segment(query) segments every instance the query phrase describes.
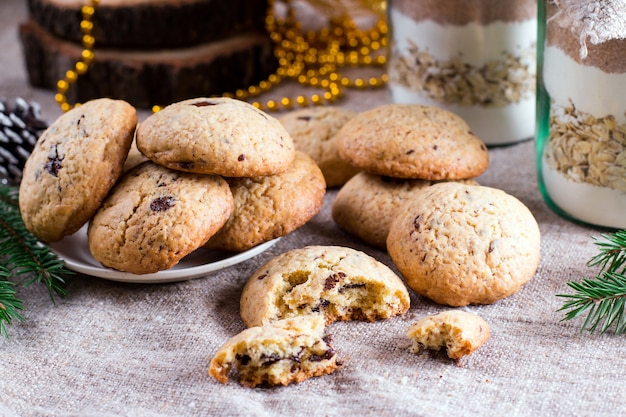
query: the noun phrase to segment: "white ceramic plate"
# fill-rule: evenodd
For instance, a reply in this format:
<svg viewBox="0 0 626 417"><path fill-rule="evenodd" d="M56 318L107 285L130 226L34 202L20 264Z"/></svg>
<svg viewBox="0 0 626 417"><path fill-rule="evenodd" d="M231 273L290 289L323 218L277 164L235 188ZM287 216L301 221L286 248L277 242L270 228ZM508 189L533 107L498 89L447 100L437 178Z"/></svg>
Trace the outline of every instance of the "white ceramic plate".
<svg viewBox="0 0 626 417"><path fill-rule="evenodd" d="M205 276L212 272L243 262L265 251L276 243L278 239L263 243L246 251L236 253L228 252L210 251L202 248L195 251L184 258L175 266L170 269L149 274L135 274L118 271L104 267L92 257L88 247L86 225L73 235L66 237L60 241L48 245L64 261L67 268L84 274L115 281L137 283L159 283L183 281Z"/></svg>

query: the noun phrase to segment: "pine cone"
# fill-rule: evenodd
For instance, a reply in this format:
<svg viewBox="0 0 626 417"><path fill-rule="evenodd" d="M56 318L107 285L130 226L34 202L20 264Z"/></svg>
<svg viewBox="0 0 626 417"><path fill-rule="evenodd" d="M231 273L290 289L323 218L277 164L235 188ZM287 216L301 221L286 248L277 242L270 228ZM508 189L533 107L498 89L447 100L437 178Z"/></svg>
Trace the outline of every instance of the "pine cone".
<svg viewBox="0 0 626 417"><path fill-rule="evenodd" d="M23 168L34 147L36 142L49 124L40 118L40 106L34 102L29 103L21 98L17 98L12 109L5 99L0 100L0 181L4 184L17 185L21 182Z"/></svg>

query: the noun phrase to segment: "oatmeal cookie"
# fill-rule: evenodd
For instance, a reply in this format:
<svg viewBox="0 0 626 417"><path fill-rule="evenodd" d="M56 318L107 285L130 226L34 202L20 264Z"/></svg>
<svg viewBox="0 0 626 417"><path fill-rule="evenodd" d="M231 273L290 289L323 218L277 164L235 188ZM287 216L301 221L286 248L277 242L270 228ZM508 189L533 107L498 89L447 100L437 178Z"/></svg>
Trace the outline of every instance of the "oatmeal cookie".
<svg viewBox="0 0 626 417"><path fill-rule="evenodd" d="M268 176L245 178L227 178L234 197L235 208L228 221L204 246L208 249L239 251L246 250L264 242L286 235L306 223L318 213L322 207L326 190L323 176L319 168L312 159L303 152L297 151L293 164L285 171L279 174Z"/></svg>
<svg viewBox="0 0 626 417"><path fill-rule="evenodd" d="M19 193L20 210L27 229L43 242L54 242L76 232L92 217L120 175L132 141L137 122L137 115L134 107L122 100L98 99L83 104L63 114L41 135L25 165Z"/></svg>
<svg viewBox="0 0 626 417"><path fill-rule="evenodd" d="M428 180L452 180L478 177L488 166L489 160L487 146L471 132L466 122L454 113L435 107L412 104L386 104L358 114L344 125L336 135L336 144L339 155L350 164L363 170L381 175L400 178L416 178Z"/></svg>
<svg viewBox="0 0 626 417"><path fill-rule="evenodd" d="M292 138L279 121L266 113L243 101L226 98L195 98L171 104L158 112L151 115L138 126L136 138L138 149L151 160L161 165L174 169L188 172L220 175L228 177L250 177L276 174L288 169L294 158L295 150Z"/></svg>
<svg viewBox="0 0 626 417"><path fill-rule="evenodd" d="M219 176L194 174L173 170L147 161L130 170L113 189L90 223L88 230L89 248L93 257L105 267L136 274L146 274L168 269L177 264L183 257L202 246L226 221L232 212L234 205L232 194L225 180Z"/></svg>
<svg viewBox="0 0 626 417"><path fill-rule="evenodd" d="M436 183L432 181L416 179L401 179L377 175L363 171L354 176L339 190L332 204L332 218L339 227L350 234L357 237L370 244L386 250L386 241L391 222L402 204L417 192ZM457 180L465 184L477 185L476 180Z"/></svg>
<svg viewBox="0 0 626 417"><path fill-rule="evenodd" d="M280 320L263 326L252 327L244 330L226 342L212 358L209 369L209 375L222 383L227 383L232 369L237 369L239 384L252 388L258 385L285 385L301 382L309 378L332 373L338 366L336 353L331 344L330 336L324 336L324 318L319 315L311 315Z"/></svg>
<svg viewBox="0 0 626 417"><path fill-rule="evenodd" d="M453 306L464 306L470 304L489 304L515 293L532 278L538 266L540 258L540 232L537 222L527 207L519 200L501 190L484 186L474 186L451 182L433 185L423 190L406 203L392 222L387 240L387 248L390 256L412 290L438 303Z"/></svg>
<svg viewBox="0 0 626 417"><path fill-rule="evenodd" d="M293 111L279 118L279 120L290 134L297 149L309 155L318 165L323 173L328 188L343 185L347 180L356 174L359 170L349 164L339 157L335 143L335 135L345 123L357 114L352 110L331 106L317 106Z"/></svg>
<svg viewBox="0 0 626 417"><path fill-rule="evenodd" d="M438 350L445 348L448 357L457 360L472 353L486 342L490 336L490 328L487 322L478 315L460 310L452 310L433 315L423 317L409 327L407 337L412 340L413 344L410 349L412 353L418 353L425 349Z"/></svg>
<svg viewBox="0 0 626 417"><path fill-rule="evenodd" d="M240 302L240 311L242 319L248 327L260 325L279 319L319 313L323 314L327 323L342 320L357 320L374 321L404 314L408 310L410 301L408 292L403 282L390 268L367 254L351 248L335 246L309 246L289 251L275 257L262 266L250 277L243 290Z"/></svg>

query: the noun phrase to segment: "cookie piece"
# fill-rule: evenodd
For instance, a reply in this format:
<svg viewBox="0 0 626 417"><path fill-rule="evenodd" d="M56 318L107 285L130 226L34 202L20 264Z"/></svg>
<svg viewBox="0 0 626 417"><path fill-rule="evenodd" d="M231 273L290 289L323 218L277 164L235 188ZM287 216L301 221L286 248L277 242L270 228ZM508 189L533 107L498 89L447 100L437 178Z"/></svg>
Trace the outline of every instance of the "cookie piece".
<svg viewBox="0 0 626 417"><path fill-rule="evenodd" d="M279 120L290 134L294 142L295 148L309 155L318 165L323 173L328 187L336 187L342 185L359 171L339 157L335 143L335 135L344 124L357 114L352 110L331 106L316 106L293 111L279 118Z"/></svg>
<svg viewBox="0 0 626 417"><path fill-rule="evenodd" d="M538 266L540 257L540 232L537 222L527 207L519 200L501 190L483 186L474 186L451 182L433 185L423 190L406 203L392 222L387 241L387 248L390 256L412 290L438 303L453 306L464 306L470 304L489 304L513 294L532 278Z"/></svg>
<svg viewBox="0 0 626 417"><path fill-rule="evenodd" d="M194 174L171 170L148 161L139 165L124 175L95 215L88 228L89 248L94 258L106 267L136 274L152 273L168 269L177 264L183 257L202 246L226 221L232 212L234 205L232 194L225 180L219 176Z"/></svg>
<svg viewBox="0 0 626 417"><path fill-rule="evenodd" d="M323 176L319 168L311 158L298 150L293 164L284 172L277 175L247 178L227 178L234 197L235 209L228 221L204 246L208 249L235 251L243 251L262 243L285 235L305 224L319 212L323 205L326 188Z"/></svg>
<svg viewBox="0 0 626 417"><path fill-rule="evenodd" d="M304 315L323 313L328 324L340 320L355 320L374 321L404 314L408 310L410 303L409 294L402 280L388 267L371 256L351 248L335 246L309 246L289 251L275 257L259 268L248 280L243 290L240 302L240 311L242 319L248 327L261 325L276 320Z"/></svg>
<svg viewBox="0 0 626 417"><path fill-rule="evenodd" d="M488 166L489 161L487 146L473 134L465 121L455 114L439 108L414 104L387 104L360 113L345 124L336 135L336 144L339 155L350 164L364 170L386 176L402 178L416 178L428 180L451 180L473 178L481 174Z"/></svg>
<svg viewBox="0 0 626 417"><path fill-rule="evenodd" d="M137 123L136 108L123 101L104 98L87 102L63 114L41 135L25 165L19 195L20 210L27 230L44 242L54 242L74 233L92 217L122 172L122 168L131 144Z"/></svg>
<svg viewBox="0 0 626 417"><path fill-rule="evenodd" d="M245 102L228 98L196 98L172 104L146 118L137 128L136 140L138 149L151 160L161 165L174 169L188 172L220 175L228 177L251 177L277 174L287 169L291 164L295 156L295 148L290 135L278 120Z"/></svg>
<svg viewBox="0 0 626 417"><path fill-rule="evenodd" d="M336 353L330 343L330 336L324 336L324 318L318 315L312 315L281 320L265 325L246 329L226 342L212 358L209 369L209 374L223 384L228 382L230 372L233 367L237 370L239 383L244 386L253 387L261 384L273 386L301 382L309 378L332 373L338 366Z"/></svg>
<svg viewBox="0 0 626 417"><path fill-rule="evenodd" d="M406 335L414 342L410 349L412 353L419 353L424 349L439 350L445 347L448 358L457 360L472 353L490 338L490 328L487 322L478 315L459 310L451 310L422 318L410 326Z"/></svg>
<svg viewBox="0 0 626 417"><path fill-rule="evenodd" d="M397 210L417 192L436 183L432 181L416 179L401 179L383 176L362 171L349 180L338 192L332 204L332 218L339 227L350 234L357 237L370 244L386 250L386 241L390 226ZM470 180L458 180L459 182L472 185L478 185L477 181L469 179Z"/></svg>

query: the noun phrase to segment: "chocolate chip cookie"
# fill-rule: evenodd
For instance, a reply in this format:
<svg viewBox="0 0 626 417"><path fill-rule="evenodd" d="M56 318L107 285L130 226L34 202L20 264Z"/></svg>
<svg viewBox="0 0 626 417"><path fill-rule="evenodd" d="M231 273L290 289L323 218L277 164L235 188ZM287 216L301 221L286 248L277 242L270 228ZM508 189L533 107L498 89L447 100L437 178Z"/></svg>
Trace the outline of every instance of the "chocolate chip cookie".
<svg viewBox="0 0 626 417"><path fill-rule="evenodd" d="M392 222L387 240L387 248L390 256L410 287L419 294L441 304L453 306L464 306L470 304L489 304L515 293L534 276L540 260L540 230L532 213L521 201L499 189L477 185L473 186L454 182L447 182L433 185L421 191L405 204Z"/></svg>
<svg viewBox="0 0 626 417"><path fill-rule="evenodd" d="M455 114L439 108L414 104L386 104L358 114L344 125L336 135L336 144L339 155L350 164L366 171L397 178L416 178L428 180L450 180L474 178L481 174L488 166L489 160L487 146L471 132L466 122Z"/></svg>
<svg viewBox="0 0 626 417"><path fill-rule="evenodd" d="M275 257L259 268L248 280L243 290L240 302L240 311L242 319L247 326L256 326L280 319L312 314L322 314L328 323L340 320L355 320L372 321L389 318L403 314L408 310L410 303L409 294L402 280L386 265L365 253L348 247L330 246L308 246L291 250Z"/></svg>
<svg viewBox="0 0 626 417"><path fill-rule="evenodd" d="M54 242L74 233L92 217L121 174L133 137L137 123L137 115L134 107L122 100L98 99L83 104L63 114L41 135L25 165L19 195L19 202L23 220L28 230L44 242Z"/></svg>
<svg viewBox="0 0 626 417"><path fill-rule="evenodd" d="M232 369L236 369L239 382L242 386L253 387L263 384L271 386L280 385L284 386L314 377L332 373L337 369L338 365L336 352L331 345L330 335L324 336L324 317L317 315L312 315L276 321L265 325L248 328L230 339L217 351L210 363L209 374L220 382L227 383Z"/></svg>
<svg viewBox="0 0 626 417"><path fill-rule="evenodd" d="M173 169L195 173L220 175L228 177L251 177L277 174L287 169L291 164L295 156L295 150L292 138L277 119L245 102L227 98L195 98L172 104L146 118L138 127L136 138L138 148L146 157L159 164Z"/></svg>
<svg viewBox="0 0 626 417"><path fill-rule="evenodd" d="M225 180L219 176L195 174L177 171L147 161L130 170L113 189L90 223L88 230L89 249L94 258L106 267L136 274L147 274L169 269L175 265L186 255L199 248L226 222L234 207L233 197Z"/></svg>

